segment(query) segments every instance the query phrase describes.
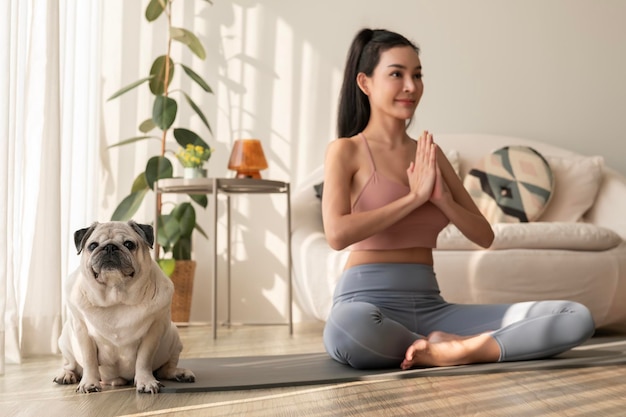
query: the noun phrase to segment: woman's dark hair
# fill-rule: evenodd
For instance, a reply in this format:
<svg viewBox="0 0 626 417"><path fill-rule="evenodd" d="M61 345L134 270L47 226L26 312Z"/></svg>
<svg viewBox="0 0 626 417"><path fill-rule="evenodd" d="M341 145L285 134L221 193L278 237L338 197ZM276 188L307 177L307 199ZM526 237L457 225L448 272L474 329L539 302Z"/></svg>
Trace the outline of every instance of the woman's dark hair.
<svg viewBox="0 0 626 417"><path fill-rule="evenodd" d="M368 97L361 91L356 82L357 74L363 72L366 76L371 76L380 59L381 54L385 51L394 47L403 46L411 46L419 55L419 48L402 35L390 31L379 29L374 30L368 29L363 29L355 37L350 47L344 72L344 78L340 93L337 126L339 137L350 137L362 131L366 126L370 117L370 107Z"/></svg>

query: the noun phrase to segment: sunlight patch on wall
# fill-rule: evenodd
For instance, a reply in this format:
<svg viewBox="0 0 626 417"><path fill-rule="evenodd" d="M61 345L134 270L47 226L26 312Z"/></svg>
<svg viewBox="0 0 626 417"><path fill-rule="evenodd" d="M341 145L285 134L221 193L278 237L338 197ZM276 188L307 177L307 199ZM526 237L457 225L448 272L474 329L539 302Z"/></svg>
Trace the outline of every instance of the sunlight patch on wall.
<svg viewBox="0 0 626 417"><path fill-rule="evenodd" d="M287 304L287 297L286 295L288 290L286 281L278 274L274 274L273 285L272 287L262 289L262 295L276 310L283 317L287 318L288 305Z"/></svg>
<svg viewBox="0 0 626 417"><path fill-rule="evenodd" d="M292 28L279 17L276 22L274 46L274 67L277 72L277 78L273 84L271 106L269 147L270 154L275 163L271 164L270 169L273 178L289 178L292 162L290 156L291 145L298 140L294 133L294 126L298 124L295 118L285 116L291 114L294 104L294 87L298 81L293 77L296 64L294 37Z"/></svg>

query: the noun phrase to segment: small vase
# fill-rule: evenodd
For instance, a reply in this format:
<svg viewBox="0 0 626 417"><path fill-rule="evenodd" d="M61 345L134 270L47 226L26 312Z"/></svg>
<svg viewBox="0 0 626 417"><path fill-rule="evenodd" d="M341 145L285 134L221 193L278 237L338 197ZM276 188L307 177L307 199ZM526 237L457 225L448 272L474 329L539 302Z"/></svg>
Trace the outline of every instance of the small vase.
<svg viewBox="0 0 626 417"><path fill-rule="evenodd" d="M207 169L206 169L199 167L184 167L183 176L183 178L187 179L202 178L206 178L207 176Z"/></svg>

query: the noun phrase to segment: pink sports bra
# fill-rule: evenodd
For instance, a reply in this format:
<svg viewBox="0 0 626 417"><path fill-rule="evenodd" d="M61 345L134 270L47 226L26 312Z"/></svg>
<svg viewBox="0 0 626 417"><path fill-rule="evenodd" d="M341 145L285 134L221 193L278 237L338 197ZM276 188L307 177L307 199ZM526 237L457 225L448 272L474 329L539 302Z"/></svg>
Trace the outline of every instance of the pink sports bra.
<svg viewBox="0 0 626 417"><path fill-rule="evenodd" d="M433 203L427 202L383 231L351 245L351 250L373 250L400 249L417 247L436 248L437 236L450 221ZM352 213L364 212L381 207L409 193L409 187L378 174L375 166L373 157L365 136L361 135L369 154L372 168L372 174L357 197L352 207Z"/></svg>

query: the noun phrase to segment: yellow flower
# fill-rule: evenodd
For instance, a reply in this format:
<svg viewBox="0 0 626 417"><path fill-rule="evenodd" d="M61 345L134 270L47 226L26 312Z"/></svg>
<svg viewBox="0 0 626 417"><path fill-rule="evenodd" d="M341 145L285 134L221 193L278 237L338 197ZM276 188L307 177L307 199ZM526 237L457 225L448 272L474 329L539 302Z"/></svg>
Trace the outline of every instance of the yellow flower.
<svg viewBox="0 0 626 417"><path fill-rule="evenodd" d="M184 167L202 167L204 162L208 161L211 155L212 151L210 147L205 148L205 147L199 145L187 144L184 149L181 147L175 155Z"/></svg>

